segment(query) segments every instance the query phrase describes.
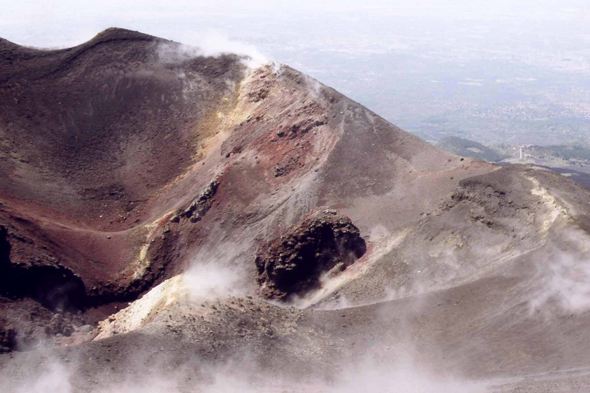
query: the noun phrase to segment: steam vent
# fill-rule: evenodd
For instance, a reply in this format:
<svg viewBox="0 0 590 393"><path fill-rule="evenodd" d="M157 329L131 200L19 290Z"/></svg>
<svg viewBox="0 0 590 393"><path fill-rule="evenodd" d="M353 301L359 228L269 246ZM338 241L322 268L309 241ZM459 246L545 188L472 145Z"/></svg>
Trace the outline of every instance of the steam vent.
<svg viewBox="0 0 590 393"><path fill-rule="evenodd" d="M447 152L404 131L330 87L286 65L251 61L243 55L226 53L209 56L197 48L116 27L104 31L85 43L68 49L40 50L0 40L0 392L334 392L590 392L590 190L568 178L543 167L519 165L500 166Z"/></svg>

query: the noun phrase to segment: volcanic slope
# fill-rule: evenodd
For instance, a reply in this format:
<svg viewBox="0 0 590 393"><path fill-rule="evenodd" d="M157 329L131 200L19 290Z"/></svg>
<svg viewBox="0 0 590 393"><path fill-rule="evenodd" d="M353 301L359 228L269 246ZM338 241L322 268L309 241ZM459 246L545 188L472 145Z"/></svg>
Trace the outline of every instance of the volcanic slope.
<svg viewBox="0 0 590 393"><path fill-rule="evenodd" d="M75 391L105 391L131 385L171 383L159 391L205 391L216 388L216 375L225 381L238 377L240 390L357 391L384 384L392 391L510 391L578 391L588 387L588 281L588 222L589 191L551 171L520 166L500 167L446 153L401 130L350 99L287 66L265 65L249 69L241 56L201 57L196 49L135 32L112 28L76 48L46 52L0 41L0 256L2 308L0 346L11 353L0 356L3 390L14 391L40 381L31 374L46 369ZM416 378L403 386L406 371ZM49 345L55 348L39 350L39 341ZM360 375L352 385L347 374ZM146 378L144 370L160 370Z"/></svg>

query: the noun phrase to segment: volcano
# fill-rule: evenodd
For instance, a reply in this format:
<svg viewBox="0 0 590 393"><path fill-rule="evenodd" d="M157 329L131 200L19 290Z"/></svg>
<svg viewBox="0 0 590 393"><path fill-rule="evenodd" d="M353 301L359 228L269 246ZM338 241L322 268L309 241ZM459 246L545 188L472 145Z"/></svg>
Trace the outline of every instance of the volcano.
<svg viewBox="0 0 590 393"><path fill-rule="evenodd" d="M46 391L99 392L122 391L331 391L510 392L515 391L574 392L590 390L590 330L590 191L568 178L543 168L514 165L502 167L445 152L394 126L366 108L321 83L285 65L267 64L253 68L243 56L232 54L204 57L197 48L123 29L108 29L79 47L41 51L0 40L0 350L0 385L5 392Z"/></svg>

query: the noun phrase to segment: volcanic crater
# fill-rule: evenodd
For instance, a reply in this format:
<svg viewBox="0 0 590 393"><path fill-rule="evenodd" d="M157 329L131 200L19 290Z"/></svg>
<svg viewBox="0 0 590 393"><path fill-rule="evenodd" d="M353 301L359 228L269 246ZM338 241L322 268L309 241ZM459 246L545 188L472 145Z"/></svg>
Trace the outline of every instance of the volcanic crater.
<svg viewBox="0 0 590 393"><path fill-rule="evenodd" d="M379 366L371 371L389 373L409 356L413 367L428 370L427 374L471 382L461 391L582 391L589 388L588 368L590 299L587 295L590 191L572 180L545 169L516 165L504 167L449 154L402 130L347 97L286 65L266 64L251 69L243 57L232 53L209 58L178 43L123 29L108 29L84 44L69 49L39 50L0 40L0 353L1 391L20 391L47 365L48 357L70 371L63 379L72 392L102 392L133 380L138 387L148 379L145 370L189 370L174 381L179 391L212 385L211 369L238 363L258 377L255 386L268 391L314 391L369 354Z"/></svg>

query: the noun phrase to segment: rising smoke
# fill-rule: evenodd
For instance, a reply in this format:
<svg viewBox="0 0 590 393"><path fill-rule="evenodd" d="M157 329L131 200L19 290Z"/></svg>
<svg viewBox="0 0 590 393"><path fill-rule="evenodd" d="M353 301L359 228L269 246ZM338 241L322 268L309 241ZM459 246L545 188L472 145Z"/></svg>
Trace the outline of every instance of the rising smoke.
<svg viewBox="0 0 590 393"><path fill-rule="evenodd" d="M470 382L456 378L438 375L418 365L402 354L397 361L384 363L373 359L360 359L349 364L333 364L334 374L326 377L315 377L294 379L285 377L278 377L260 367L254 360L234 359L213 367L195 358L189 366L163 372L153 370L154 360L136 367L143 367L147 372L127 377L123 381L111 382L107 379L99 382L96 387L86 386L80 390L74 376L79 372L74 365L64 363L55 359L48 360L36 373L17 385L7 380L0 382L0 387L3 392L25 393L74 393L80 391L92 393L252 393L347 393L370 392L397 393L483 393L488 391L488 384L480 382ZM164 370L169 359L161 358L159 369Z"/></svg>
<svg viewBox="0 0 590 393"><path fill-rule="evenodd" d="M219 32L211 31L205 34L188 37L182 42L189 42L190 45L166 43L159 46L158 51L159 59L165 63L178 63L198 56L217 57L226 54L234 54L240 57L243 64L252 69L271 63L257 48L252 45L232 40Z"/></svg>
<svg viewBox="0 0 590 393"><path fill-rule="evenodd" d="M590 310L590 237L583 229L570 229L560 231L553 240L552 238L536 261L536 265L538 272L539 284L530 303L531 313L541 309L546 305L550 303L558 306L561 311L573 313L580 313Z"/></svg>

